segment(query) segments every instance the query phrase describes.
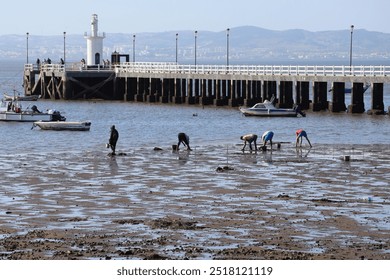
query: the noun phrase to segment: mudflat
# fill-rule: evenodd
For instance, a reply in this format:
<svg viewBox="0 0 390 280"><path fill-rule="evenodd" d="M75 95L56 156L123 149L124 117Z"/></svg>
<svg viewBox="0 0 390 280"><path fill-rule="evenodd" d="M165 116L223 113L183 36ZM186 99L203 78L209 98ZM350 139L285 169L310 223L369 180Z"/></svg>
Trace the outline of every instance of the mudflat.
<svg viewBox="0 0 390 280"><path fill-rule="evenodd" d="M45 259L49 260L86 259L341 259L390 259L390 145L316 145L310 149L306 146L296 149L293 143L282 143L281 147L263 152L242 152L239 145L216 145L193 147L193 151L180 150L176 152L168 148L141 147L133 150L118 151L116 156L107 156L107 150L93 151L21 154L5 154L0 169L0 259Z"/></svg>

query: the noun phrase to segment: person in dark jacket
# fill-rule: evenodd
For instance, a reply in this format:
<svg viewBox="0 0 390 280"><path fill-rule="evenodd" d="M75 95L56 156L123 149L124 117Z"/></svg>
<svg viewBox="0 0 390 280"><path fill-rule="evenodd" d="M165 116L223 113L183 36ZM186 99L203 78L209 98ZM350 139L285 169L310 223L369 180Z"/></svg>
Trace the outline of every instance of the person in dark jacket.
<svg viewBox="0 0 390 280"><path fill-rule="evenodd" d="M112 149L112 155L115 155L116 146L118 138L119 138L119 134L115 127L115 125L111 126L111 131L108 145L106 146L109 147Z"/></svg>
<svg viewBox="0 0 390 280"><path fill-rule="evenodd" d="M178 134L178 139L177 150L179 150L180 143L181 144L183 144L186 148L187 146L187 150L193 150L190 148L189 141L189 136L186 134L182 132Z"/></svg>

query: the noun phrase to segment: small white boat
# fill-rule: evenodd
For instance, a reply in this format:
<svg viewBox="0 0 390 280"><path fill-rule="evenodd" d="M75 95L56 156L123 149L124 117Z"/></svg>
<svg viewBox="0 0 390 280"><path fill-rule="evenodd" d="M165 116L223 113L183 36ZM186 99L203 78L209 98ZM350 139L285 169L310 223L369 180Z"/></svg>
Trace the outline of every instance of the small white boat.
<svg viewBox="0 0 390 280"><path fill-rule="evenodd" d="M38 95L24 96L17 95L13 96L9 95L5 93L4 94L3 93L4 97L3 99L6 101L18 100L19 101L37 101L39 97Z"/></svg>
<svg viewBox="0 0 390 280"><path fill-rule="evenodd" d="M2 100L0 107L0 121L7 121L24 122L47 121L65 121L66 118L61 115L59 111L53 110L48 110L47 112L43 112L39 111L36 105L26 107L26 109L23 108L21 103L17 100L13 100L9 101Z"/></svg>
<svg viewBox="0 0 390 280"><path fill-rule="evenodd" d="M305 116L305 114L297 108L295 109L290 109L276 108L273 103L274 102L266 100L262 103L258 103L253 106L254 107L247 108L239 107L239 110L246 116L252 116L273 117L297 117L299 112L302 116Z"/></svg>
<svg viewBox="0 0 390 280"><path fill-rule="evenodd" d="M36 127L37 126L43 130L53 130L60 131L64 130L77 131L89 131L91 126L91 122L89 121L35 121L32 128Z"/></svg>

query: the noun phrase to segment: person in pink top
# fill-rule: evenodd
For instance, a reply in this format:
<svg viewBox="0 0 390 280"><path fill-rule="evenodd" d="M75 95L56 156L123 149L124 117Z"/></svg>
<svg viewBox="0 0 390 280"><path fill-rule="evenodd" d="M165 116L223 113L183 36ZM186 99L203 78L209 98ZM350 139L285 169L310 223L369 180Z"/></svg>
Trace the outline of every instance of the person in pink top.
<svg viewBox="0 0 390 280"><path fill-rule="evenodd" d="M300 146L302 146L303 137L305 137L308 142L311 148L312 146L309 139L308 138L306 131L305 131L302 129L298 129L296 132L296 147L297 147L299 142L300 142Z"/></svg>

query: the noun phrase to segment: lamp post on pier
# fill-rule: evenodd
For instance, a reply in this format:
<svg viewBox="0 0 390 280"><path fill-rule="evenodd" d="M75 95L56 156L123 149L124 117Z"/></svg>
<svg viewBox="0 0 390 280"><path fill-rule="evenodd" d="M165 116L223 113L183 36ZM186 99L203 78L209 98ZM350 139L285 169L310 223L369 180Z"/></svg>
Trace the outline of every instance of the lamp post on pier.
<svg viewBox="0 0 390 280"><path fill-rule="evenodd" d="M133 64L135 61L135 40L136 36L134 33L133 38Z"/></svg>
<svg viewBox="0 0 390 280"><path fill-rule="evenodd" d="M227 41L227 51L226 64L228 68L229 65L229 37L230 33L229 35L230 30L228 27L226 31Z"/></svg>
<svg viewBox="0 0 390 280"><path fill-rule="evenodd" d="M350 34L350 72L352 72L352 51L353 35L354 25L351 25Z"/></svg>
<svg viewBox="0 0 390 280"><path fill-rule="evenodd" d="M26 35L26 55L27 65L29 62L29 32L27 32Z"/></svg>
<svg viewBox="0 0 390 280"><path fill-rule="evenodd" d="M65 65L66 62L66 40L65 42L66 38L66 33L64 30L63 35L63 40L64 38L63 44L64 42L63 49L63 59Z"/></svg>
<svg viewBox="0 0 390 280"><path fill-rule="evenodd" d="M176 33L176 65L178 62L178 33Z"/></svg>
<svg viewBox="0 0 390 280"><path fill-rule="evenodd" d="M198 31L195 31L195 47L194 51L195 59L194 63L196 67L197 64L197 37Z"/></svg>

